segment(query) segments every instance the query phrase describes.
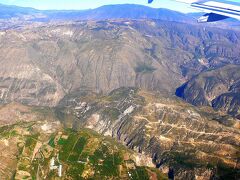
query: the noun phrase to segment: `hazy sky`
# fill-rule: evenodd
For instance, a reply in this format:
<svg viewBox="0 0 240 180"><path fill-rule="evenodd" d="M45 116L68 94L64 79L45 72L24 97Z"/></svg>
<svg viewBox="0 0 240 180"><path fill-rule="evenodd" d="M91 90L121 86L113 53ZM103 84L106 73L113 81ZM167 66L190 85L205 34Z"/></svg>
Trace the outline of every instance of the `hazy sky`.
<svg viewBox="0 0 240 180"><path fill-rule="evenodd" d="M0 3L5 4L15 5L27 7L33 7L37 9L84 9L95 8L103 5L114 4L125 4L127 3L132 4L137 4L148 5L146 0L0 0ZM150 6L156 8L166 8L176 10L183 12L188 12L195 11L186 5L184 4L178 3L168 0L155 0Z"/></svg>

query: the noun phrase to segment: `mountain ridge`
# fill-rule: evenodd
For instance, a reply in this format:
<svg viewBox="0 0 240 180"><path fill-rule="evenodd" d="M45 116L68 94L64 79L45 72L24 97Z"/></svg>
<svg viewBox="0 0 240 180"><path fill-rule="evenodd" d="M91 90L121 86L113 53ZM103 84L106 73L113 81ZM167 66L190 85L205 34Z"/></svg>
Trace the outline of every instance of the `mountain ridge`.
<svg viewBox="0 0 240 180"><path fill-rule="evenodd" d="M222 67L221 67L201 73L191 79L176 90L176 95L180 97L190 103L197 106L212 106L216 110L221 110L226 112L236 117L240 118L240 100L239 102L240 92L239 84L240 76L240 65L227 65Z"/></svg>
<svg viewBox="0 0 240 180"><path fill-rule="evenodd" d="M107 5L99 7L94 9L78 10L37 10L39 9L21 7L8 5L4 5L0 6L1 11L5 14L6 17L17 17L21 18L21 12L22 16L27 15L41 14L45 20L62 19L96 19L94 20L101 19L107 19L126 18L139 19L144 18L157 19L162 18L166 20L168 19L170 20L189 21L190 19L188 16L182 13L162 8L153 8L142 5L132 4L119 4L115 5ZM7 12L2 10L7 9ZM14 11L20 13L13 13ZM165 17L169 15L171 17Z"/></svg>
<svg viewBox="0 0 240 180"><path fill-rule="evenodd" d="M157 168L162 170L167 169L174 169L174 175L176 179L193 179L198 176L196 179L210 179L214 177L225 179L235 179L239 178L239 160L238 150L240 134L238 121L224 114L221 115L209 109L200 109L180 100L176 98L166 98L160 93L149 92L135 88L119 88L105 96L79 95L76 94L65 98L56 109L57 114L61 117L66 117L60 121L64 124L77 130L84 128L91 129L105 136L109 136L113 137L126 146L134 151L151 157ZM226 159L225 152L233 154ZM232 170L235 165L236 169ZM225 167L232 167L229 169Z"/></svg>
<svg viewBox="0 0 240 180"><path fill-rule="evenodd" d="M240 46L240 35L238 32L213 28L203 28L199 26L159 20L107 20L105 21L82 21L66 23L50 23L44 26L38 25L10 31L2 31L0 37L2 44L0 51L0 62L4 63L5 67L0 67L0 99L1 103L5 103L15 101L32 105L39 105L54 106L67 94L84 90L102 94L105 94L119 87L137 87L148 90L164 92L174 94L177 87L178 87L195 75L207 70L223 66L227 63L232 64L240 64L238 47ZM224 51L221 49L227 45ZM214 43L216 41L220 42L218 44Z"/></svg>
<svg viewBox="0 0 240 180"><path fill-rule="evenodd" d="M32 8L7 5L7 6L3 5L0 8L0 24L3 20L2 25L5 26L8 24L14 26L21 26L25 24L31 24L35 22L43 23L47 22L66 21L92 20L129 19L156 19L175 22L181 22L191 24L197 24L204 27L209 26L216 27L224 29L230 29L239 30L238 26L240 25L239 21L233 19L225 20L217 23L198 24L197 21L198 18L204 14L202 13L184 13L163 8L154 8L142 5L134 4L118 4L116 5L107 5L99 7L94 9L78 10L40 10Z"/></svg>

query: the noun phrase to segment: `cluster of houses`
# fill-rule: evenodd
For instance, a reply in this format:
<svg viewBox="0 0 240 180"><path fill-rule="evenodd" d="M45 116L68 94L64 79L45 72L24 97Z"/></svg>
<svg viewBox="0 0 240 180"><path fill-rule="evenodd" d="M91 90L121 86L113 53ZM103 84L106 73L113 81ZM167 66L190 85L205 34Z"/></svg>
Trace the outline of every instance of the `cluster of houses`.
<svg viewBox="0 0 240 180"><path fill-rule="evenodd" d="M55 160L55 159L53 156L50 162L50 170L57 170L58 172L58 176L61 177L62 177L62 163L61 165L59 161L58 160L56 165Z"/></svg>

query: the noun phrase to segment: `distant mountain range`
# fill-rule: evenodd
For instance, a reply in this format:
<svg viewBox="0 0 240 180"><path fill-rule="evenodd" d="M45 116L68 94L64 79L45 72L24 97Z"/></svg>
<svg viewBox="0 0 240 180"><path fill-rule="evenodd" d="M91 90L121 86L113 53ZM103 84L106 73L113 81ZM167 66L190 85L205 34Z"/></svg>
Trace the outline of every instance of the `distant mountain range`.
<svg viewBox="0 0 240 180"><path fill-rule="evenodd" d="M74 21L81 20L95 20L118 19L158 19L168 21L173 21L186 23L197 24L195 20L204 14L202 13L192 13L186 14L171 10L162 8L151 8L146 6L133 4L128 4L106 5L95 9L81 10L39 10L32 8L7 5L0 4L0 21L14 21L15 26L33 22L40 22L59 21L70 20ZM226 20L221 22L205 24L204 26L213 26L230 29L229 28L238 30L240 25L240 21L232 19Z"/></svg>
<svg viewBox="0 0 240 180"><path fill-rule="evenodd" d="M126 18L135 19L141 19L145 18L152 19L159 19L175 21L188 22L194 20L190 16L182 13L166 9L160 9L152 8L140 5L129 4L117 5L108 5L100 7L95 9L83 10L37 10L37 9L6 5L0 4L0 19L9 19L14 18L30 20L40 20L44 21L49 20L63 19L61 20L68 19L78 20L89 19L97 20L106 19Z"/></svg>
<svg viewBox="0 0 240 180"><path fill-rule="evenodd" d="M40 11L32 8L29 8L14 6L0 4L0 18L3 19L7 19L14 18L18 17L18 18L23 16L26 15L30 15L38 13L40 13Z"/></svg>

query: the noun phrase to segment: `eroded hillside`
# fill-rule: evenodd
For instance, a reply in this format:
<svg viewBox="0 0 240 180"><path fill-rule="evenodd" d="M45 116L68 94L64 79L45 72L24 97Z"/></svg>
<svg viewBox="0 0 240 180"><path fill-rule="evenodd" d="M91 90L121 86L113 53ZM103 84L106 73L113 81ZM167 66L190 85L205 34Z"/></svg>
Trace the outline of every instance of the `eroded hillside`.
<svg viewBox="0 0 240 180"><path fill-rule="evenodd" d="M57 113L59 117L66 126L76 129L87 128L92 129L104 135L113 137L135 151L151 157L156 166L164 172L169 172L169 168L174 168L175 179L188 179L197 178L209 179L214 177L223 178L231 178L235 179L239 178L239 153L240 125L238 121L225 114L219 114L210 109L206 108L199 109L177 99L171 98L165 98L160 94L152 93L132 88L124 88L113 91L107 96L99 97L92 95L84 96L86 97L76 95L68 96L61 102L58 108ZM69 118L72 112L76 117Z"/></svg>
<svg viewBox="0 0 240 180"><path fill-rule="evenodd" d="M137 153L128 149L111 138L102 136L90 130L82 129L77 132L71 129L65 129L53 114L51 110L47 108L35 107L30 108L19 104L16 110L16 104L8 104L8 113L18 113L23 115L21 121L13 121L7 125L0 126L0 176L1 180L16 179L16 180L29 179L117 179L158 179L162 180L167 179L163 173L154 167L154 165L149 157ZM6 115L1 110L0 115L2 118ZM51 113L54 116L46 116ZM26 112L27 109L32 112Z"/></svg>
<svg viewBox="0 0 240 180"><path fill-rule="evenodd" d="M6 30L0 32L0 61L4 66L0 66L0 99L2 103L15 101L31 105L38 105L55 106L67 94L81 91L88 91L105 94L119 87L139 87L143 89L159 91L174 94L176 88L185 82L194 75L211 68L222 66L226 64L239 64L239 40L240 36L239 32L209 28L172 22L158 21L108 20L110 21L83 21L71 23L51 23L44 25L35 24L14 30Z"/></svg>
<svg viewBox="0 0 240 180"><path fill-rule="evenodd" d="M226 66L216 69L210 71L204 72L195 77L177 89L176 94L188 102L195 105L200 106L200 105L207 106L212 106L214 109L227 112L233 116L240 118L240 65L227 65Z"/></svg>
<svg viewBox="0 0 240 180"><path fill-rule="evenodd" d="M2 106L0 110L1 123L0 132L0 145L1 155L0 176L8 179L12 177L16 179L46 178L51 179L61 176L68 179L85 178L98 178L109 179L113 178L127 179L143 177L147 179L163 179L167 176L173 176L177 179L209 179L213 177L227 179L239 179L239 154L240 124L237 120L225 114L216 112L206 107L200 109L175 98L170 98L158 93L153 93L133 88L122 88L112 91L108 96L100 96L96 94L76 93L66 96L55 109L40 107L32 107L14 103Z"/></svg>

